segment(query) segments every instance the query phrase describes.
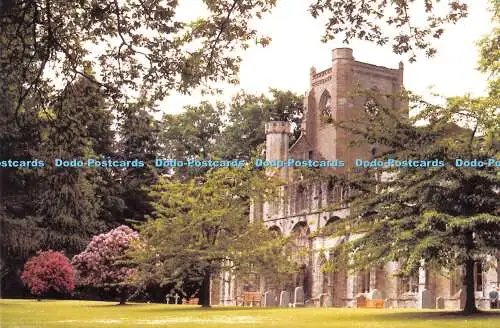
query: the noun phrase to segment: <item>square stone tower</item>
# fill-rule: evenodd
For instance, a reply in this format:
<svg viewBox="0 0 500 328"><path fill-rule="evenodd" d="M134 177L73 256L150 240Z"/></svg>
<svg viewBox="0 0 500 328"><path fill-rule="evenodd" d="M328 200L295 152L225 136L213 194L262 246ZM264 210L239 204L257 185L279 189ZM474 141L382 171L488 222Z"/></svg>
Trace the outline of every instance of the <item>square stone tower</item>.
<svg viewBox="0 0 500 328"><path fill-rule="evenodd" d="M304 118L301 126L302 132L300 137L290 150L290 158L298 159L335 160L344 160L346 168L352 167L356 158L370 159L371 153L370 145L353 149L349 147L350 142L354 140L353 136L334 126L332 120L344 122L357 121L368 121L376 118L378 112L382 106L391 110L399 110L403 116L408 116L408 105L397 99L403 90L403 65L400 61L398 68L394 69L383 67L356 61L351 48L337 48L332 51L332 64L328 69L318 72L312 66L310 74L310 89L305 100L305 109Z"/></svg>

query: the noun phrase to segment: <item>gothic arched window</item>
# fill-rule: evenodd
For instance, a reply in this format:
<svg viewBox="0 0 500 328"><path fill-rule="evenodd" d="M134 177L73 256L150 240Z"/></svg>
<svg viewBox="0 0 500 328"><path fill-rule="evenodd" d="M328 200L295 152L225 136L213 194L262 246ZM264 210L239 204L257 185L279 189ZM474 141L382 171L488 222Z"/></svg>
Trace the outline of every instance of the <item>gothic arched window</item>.
<svg viewBox="0 0 500 328"><path fill-rule="evenodd" d="M333 102L333 101L328 91L325 90L321 96L319 106L321 113L322 116L326 118L332 118L334 109Z"/></svg>

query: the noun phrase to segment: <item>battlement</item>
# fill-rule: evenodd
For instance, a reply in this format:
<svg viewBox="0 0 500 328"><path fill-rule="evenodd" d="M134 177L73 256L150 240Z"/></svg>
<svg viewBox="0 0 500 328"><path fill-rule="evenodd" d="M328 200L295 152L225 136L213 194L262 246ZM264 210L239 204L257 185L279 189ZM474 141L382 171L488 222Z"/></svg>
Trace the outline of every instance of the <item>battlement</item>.
<svg viewBox="0 0 500 328"><path fill-rule="evenodd" d="M291 132L291 126L289 122L283 121L273 121L265 124L265 133L268 134L290 134Z"/></svg>

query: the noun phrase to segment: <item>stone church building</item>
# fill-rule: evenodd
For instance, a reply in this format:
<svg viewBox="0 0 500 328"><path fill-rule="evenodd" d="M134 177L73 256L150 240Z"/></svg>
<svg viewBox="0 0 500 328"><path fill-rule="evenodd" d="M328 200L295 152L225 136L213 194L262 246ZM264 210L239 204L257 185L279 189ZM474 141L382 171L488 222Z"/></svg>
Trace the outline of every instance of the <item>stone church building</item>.
<svg viewBox="0 0 500 328"><path fill-rule="evenodd" d="M274 203L254 204L251 209L250 220L262 220L267 227L278 234L295 238L297 247L310 251L296 257L301 269L290 282L284 284L277 290L267 285L263 278L257 278L254 284L242 283L226 272L212 288L212 304L235 305L244 293L254 292L262 295L261 305L268 306L308 305L313 306L354 307L366 304L360 300L381 300L384 307L393 308L407 307L416 308L460 308L464 302L461 272L432 272L421 268L418 274L404 279L393 275L398 269L398 263L392 262L380 267L367 268L361 272L347 272L323 273L320 268L334 256L327 250L342 242L344 237L330 237L315 233L330 223L348 216L349 208L346 202L347 189L329 182L313 183L293 173L293 168L281 168L278 174L289 183L282 188L280 200ZM353 165L356 158L371 159L373 148L366 146L356 148L348 147L353 137L336 129L327 119L331 118L340 121L366 119L375 119L380 104L408 117L408 104L384 95L400 94L403 90L403 63L397 68L388 68L356 61L350 48L333 49L331 66L319 72L313 67L310 73L310 88L305 97L305 110L301 127L301 135L293 145L289 147L290 124L286 122L271 122L266 124L266 160L287 160L291 158L298 160L341 160L345 162L344 168L333 169L340 174ZM475 270L475 294L478 307L489 307L488 293L499 285L500 271L495 258L487 263L477 263ZM368 93L356 93L356 90L368 90Z"/></svg>

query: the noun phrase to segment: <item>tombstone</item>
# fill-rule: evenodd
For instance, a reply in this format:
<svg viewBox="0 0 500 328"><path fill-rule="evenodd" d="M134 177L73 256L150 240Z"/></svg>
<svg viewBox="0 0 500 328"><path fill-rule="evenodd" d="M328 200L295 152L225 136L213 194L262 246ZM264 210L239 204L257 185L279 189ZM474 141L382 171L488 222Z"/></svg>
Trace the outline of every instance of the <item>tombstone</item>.
<svg viewBox="0 0 500 328"><path fill-rule="evenodd" d="M170 304L171 295L167 294L165 298L166 300L166 304Z"/></svg>
<svg viewBox="0 0 500 328"><path fill-rule="evenodd" d="M437 297L436 300L436 308L439 309L444 309L445 307L445 299L442 297Z"/></svg>
<svg viewBox="0 0 500 328"><path fill-rule="evenodd" d="M290 300L290 295L288 291L281 291L279 299L279 306L284 307L285 307L289 306Z"/></svg>
<svg viewBox="0 0 500 328"><path fill-rule="evenodd" d="M176 293L174 297L175 303L173 304L178 304L178 299L179 301L180 296Z"/></svg>
<svg viewBox="0 0 500 328"><path fill-rule="evenodd" d="M299 286L300 287L296 287L294 293L294 298L293 307L300 307L305 305L304 300L304 294L303 287Z"/></svg>
<svg viewBox="0 0 500 328"><path fill-rule="evenodd" d="M369 293L369 299L374 300L381 300L383 299L382 297L382 293L377 289L375 289Z"/></svg>
<svg viewBox="0 0 500 328"><path fill-rule="evenodd" d="M425 289L419 293L418 298L418 308L423 309L430 309L434 308L435 304L435 303L432 297L431 291Z"/></svg>
<svg viewBox="0 0 500 328"><path fill-rule="evenodd" d="M389 309L393 308L392 307L392 303L391 299L387 298L384 301L384 308Z"/></svg>
<svg viewBox="0 0 500 328"><path fill-rule="evenodd" d="M465 307L466 299L466 294L463 289L461 289L458 294L458 309L463 309Z"/></svg>
<svg viewBox="0 0 500 328"><path fill-rule="evenodd" d="M319 298L319 306L322 307L330 307L332 306L331 301L332 303L331 296L327 294L321 294Z"/></svg>
<svg viewBox="0 0 500 328"><path fill-rule="evenodd" d="M264 307L271 307L276 306L276 299L274 291L268 291L264 293Z"/></svg>

